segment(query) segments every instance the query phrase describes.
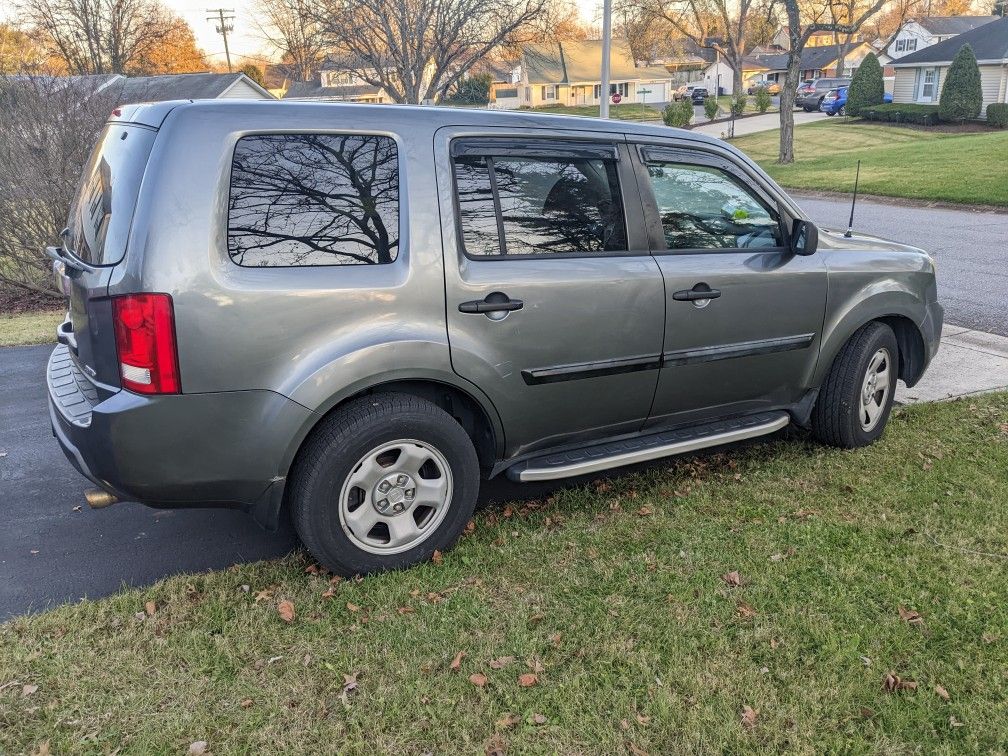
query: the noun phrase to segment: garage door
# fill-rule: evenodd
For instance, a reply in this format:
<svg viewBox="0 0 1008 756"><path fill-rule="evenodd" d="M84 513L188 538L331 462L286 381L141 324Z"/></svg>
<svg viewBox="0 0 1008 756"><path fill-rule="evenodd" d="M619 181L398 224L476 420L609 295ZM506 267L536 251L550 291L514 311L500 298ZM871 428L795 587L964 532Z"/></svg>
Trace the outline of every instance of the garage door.
<svg viewBox="0 0 1008 756"><path fill-rule="evenodd" d="M653 83L642 83L638 86L637 91L640 101L646 103L661 103L667 101L666 90L666 84L663 82L655 82Z"/></svg>

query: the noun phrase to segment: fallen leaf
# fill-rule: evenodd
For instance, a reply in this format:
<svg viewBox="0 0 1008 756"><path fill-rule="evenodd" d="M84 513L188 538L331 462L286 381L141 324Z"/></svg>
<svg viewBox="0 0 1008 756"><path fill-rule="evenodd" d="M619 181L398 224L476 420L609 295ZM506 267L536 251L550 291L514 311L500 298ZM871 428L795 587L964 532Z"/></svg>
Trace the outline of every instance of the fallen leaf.
<svg viewBox="0 0 1008 756"><path fill-rule="evenodd" d="M497 727L504 729L509 729L522 721L520 715L508 712L504 714L497 722Z"/></svg>
<svg viewBox="0 0 1008 756"><path fill-rule="evenodd" d="M561 633L554 633L547 638L552 645L557 646L560 644L562 638Z"/></svg>
<svg viewBox="0 0 1008 756"><path fill-rule="evenodd" d="M443 556L441 550L434 550L432 557L432 562L437 565L442 564L443 560Z"/></svg>
<svg viewBox="0 0 1008 756"><path fill-rule="evenodd" d="M528 668L537 674L545 671L545 667L538 658L533 658L531 659L526 659L525 663Z"/></svg>
<svg viewBox="0 0 1008 756"><path fill-rule="evenodd" d="M330 585L321 595L322 598L331 598L335 596L337 592L335 586Z"/></svg>
<svg viewBox="0 0 1008 756"><path fill-rule="evenodd" d="M915 625L919 624L923 624L923 619L919 613L915 610L907 609L902 606L898 606L898 612L900 617L909 624Z"/></svg>
<svg viewBox="0 0 1008 756"><path fill-rule="evenodd" d="M39 744L39 745L36 749L32 751L32 756L51 756L52 753L49 741L47 740Z"/></svg>
<svg viewBox="0 0 1008 756"><path fill-rule="evenodd" d="M506 756L506 746L502 738L498 735L494 735L488 742L485 751L485 756Z"/></svg>
<svg viewBox="0 0 1008 756"><path fill-rule="evenodd" d="M741 724L745 727L750 729L755 726L759 711L747 705L743 705L741 711Z"/></svg>
<svg viewBox="0 0 1008 756"><path fill-rule="evenodd" d="M361 607L351 602L347 602L346 606L347 610L353 613L360 611Z"/></svg>
<svg viewBox="0 0 1008 756"><path fill-rule="evenodd" d="M513 662L515 657L511 656L505 656L490 661L489 664L490 667L495 670L499 670L503 668L509 664Z"/></svg>
<svg viewBox="0 0 1008 756"><path fill-rule="evenodd" d="M145 602L145 610L148 616L153 616L156 611L156 603L152 600Z"/></svg>
<svg viewBox="0 0 1008 756"><path fill-rule="evenodd" d="M544 725L548 721L546 716L541 714L535 713L537 714L533 714L532 721L534 725L539 726Z"/></svg>
<svg viewBox="0 0 1008 756"><path fill-rule="evenodd" d="M475 673L469 676L470 682L477 687L481 688L485 686L487 682L487 677L479 673Z"/></svg>
<svg viewBox="0 0 1008 756"><path fill-rule="evenodd" d="M895 692L907 690L916 690L918 686L917 681L908 680L904 680L893 672L888 672L883 679L883 689L889 692Z"/></svg>
<svg viewBox="0 0 1008 756"><path fill-rule="evenodd" d="M947 702L950 701L950 695L947 690L943 686L936 684L934 688L935 693L943 700Z"/></svg>
<svg viewBox="0 0 1008 756"><path fill-rule="evenodd" d="M241 708L247 709L253 705L253 700L249 698L244 698L240 703Z"/></svg>
<svg viewBox="0 0 1008 756"><path fill-rule="evenodd" d="M633 756L650 756L647 752L632 743L628 742L627 746Z"/></svg>
<svg viewBox="0 0 1008 756"><path fill-rule="evenodd" d="M351 673L344 673L343 678L344 676L343 695L355 692L358 686L358 678L361 672L355 672Z"/></svg>
<svg viewBox="0 0 1008 756"><path fill-rule="evenodd" d="M522 687L531 687L537 684L538 680L537 674L533 673L524 673L518 677L518 684Z"/></svg>
<svg viewBox="0 0 1008 756"><path fill-rule="evenodd" d="M255 595L254 600L256 603L269 600L272 598L272 591L269 589L265 589L258 591Z"/></svg>
<svg viewBox="0 0 1008 756"><path fill-rule="evenodd" d="M278 612L281 619L290 624L295 618L295 610L293 602L289 600L282 600L278 606Z"/></svg>
<svg viewBox="0 0 1008 756"><path fill-rule="evenodd" d="M38 685L27 684L22 687L22 696L25 697L29 696L35 693L38 689Z"/></svg>
<svg viewBox="0 0 1008 756"><path fill-rule="evenodd" d="M466 656L466 652L460 650L456 655L451 662L449 666L452 671L458 671L461 665L462 659Z"/></svg>
<svg viewBox="0 0 1008 756"><path fill-rule="evenodd" d="M721 576L723 581L728 585L732 587L737 587L741 585L741 578L740 574L736 569Z"/></svg>
<svg viewBox="0 0 1008 756"><path fill-rule="evenodd" d="M864 666L869 667L872 663L870 658L863 655L859 657L862 662Z"/></svg>
<svg viewBox="0 0 1008 756"><path fill-rule="evenodd" d="M964 726L964 723L958 721L954 715L949 716L949 723L952 728L956 728Z"/></svg>
<svg viewBox="0 0 1008 756"><path fill-rule="evenodd" d="M738 615L744 618L750 618L755 617L757 613L750 604L742 600L737 607Z"/></svg>
<svg viewBox="0 0 1008 756"><path fill-rule="evenodd" d="M400 615L411 614L415 612L415 608L408 606L402 606L397 609L397 611Z"/></svg>
<svg viewBox="0 0 1008 756"><path fill-rule="evenodd" d="M208 745L207 741L196 741L191 743L187 752L188 756L202 756L207 753Z"/></svg>
<svg viewBox="0 0 1008 756"><path fill-rule="evenodd" d="M653 508L646 506L641 506L637 511L638 516L648 516L653 514Z"/></svg>
<svg viewBox="0 0 1008 756"><path fill-rule="evenodd" d="M651 720L650 716L643 715L639 713L635 715L637 722L643 726L647 726Z"/></svg>
<svg viewBox="0 0 1008 756"><path fill-rule="evenodd" d="M464 529L464 533L468 535L473 533L476 529L476 525L474 520L469 520L467 524Z"/></svg>

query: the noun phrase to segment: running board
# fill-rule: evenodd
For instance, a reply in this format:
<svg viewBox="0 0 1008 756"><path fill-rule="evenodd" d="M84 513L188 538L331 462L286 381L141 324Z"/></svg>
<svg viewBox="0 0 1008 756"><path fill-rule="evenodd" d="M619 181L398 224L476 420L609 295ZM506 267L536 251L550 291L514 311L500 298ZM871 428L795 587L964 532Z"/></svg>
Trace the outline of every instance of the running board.
<svg viewBox="0 0 1008 756"><path fill-rule="evenodd" d="M756 414L594 445L526 460L507 469L507 478L521 482L542 481L577 476L734 442L772 433L787 426L790 421L789 413L779 411Z"/></svg>

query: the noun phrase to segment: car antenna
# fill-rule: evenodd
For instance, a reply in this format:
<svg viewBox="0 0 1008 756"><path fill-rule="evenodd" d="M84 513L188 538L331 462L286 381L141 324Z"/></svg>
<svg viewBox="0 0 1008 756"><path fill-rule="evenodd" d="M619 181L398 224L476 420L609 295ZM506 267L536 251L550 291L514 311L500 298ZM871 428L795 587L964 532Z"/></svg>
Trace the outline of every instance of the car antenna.
<svg viewBox="0 0 1008 756"><path fill-rule="evenodd" d="M852 238L852 233L854 216L854 212L857 196L860 165L861 160L857 160L857 165L854 190L852 201L848 227L844 235L845 238Z"/></svg>

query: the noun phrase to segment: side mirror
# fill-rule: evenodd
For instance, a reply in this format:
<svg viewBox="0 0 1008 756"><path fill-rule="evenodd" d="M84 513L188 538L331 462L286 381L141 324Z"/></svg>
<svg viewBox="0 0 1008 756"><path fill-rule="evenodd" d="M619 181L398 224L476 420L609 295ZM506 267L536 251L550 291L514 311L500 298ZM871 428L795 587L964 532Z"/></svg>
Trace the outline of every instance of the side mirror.
<svg viewBox="0 0 1008 756"><path fill-rule="evenodd" d="M807 256L815 253L818 246L818 230L815 224L810 221L799 219L795 219L792 226L790 240L790 246L791 252L797 255Z"/></svg>

